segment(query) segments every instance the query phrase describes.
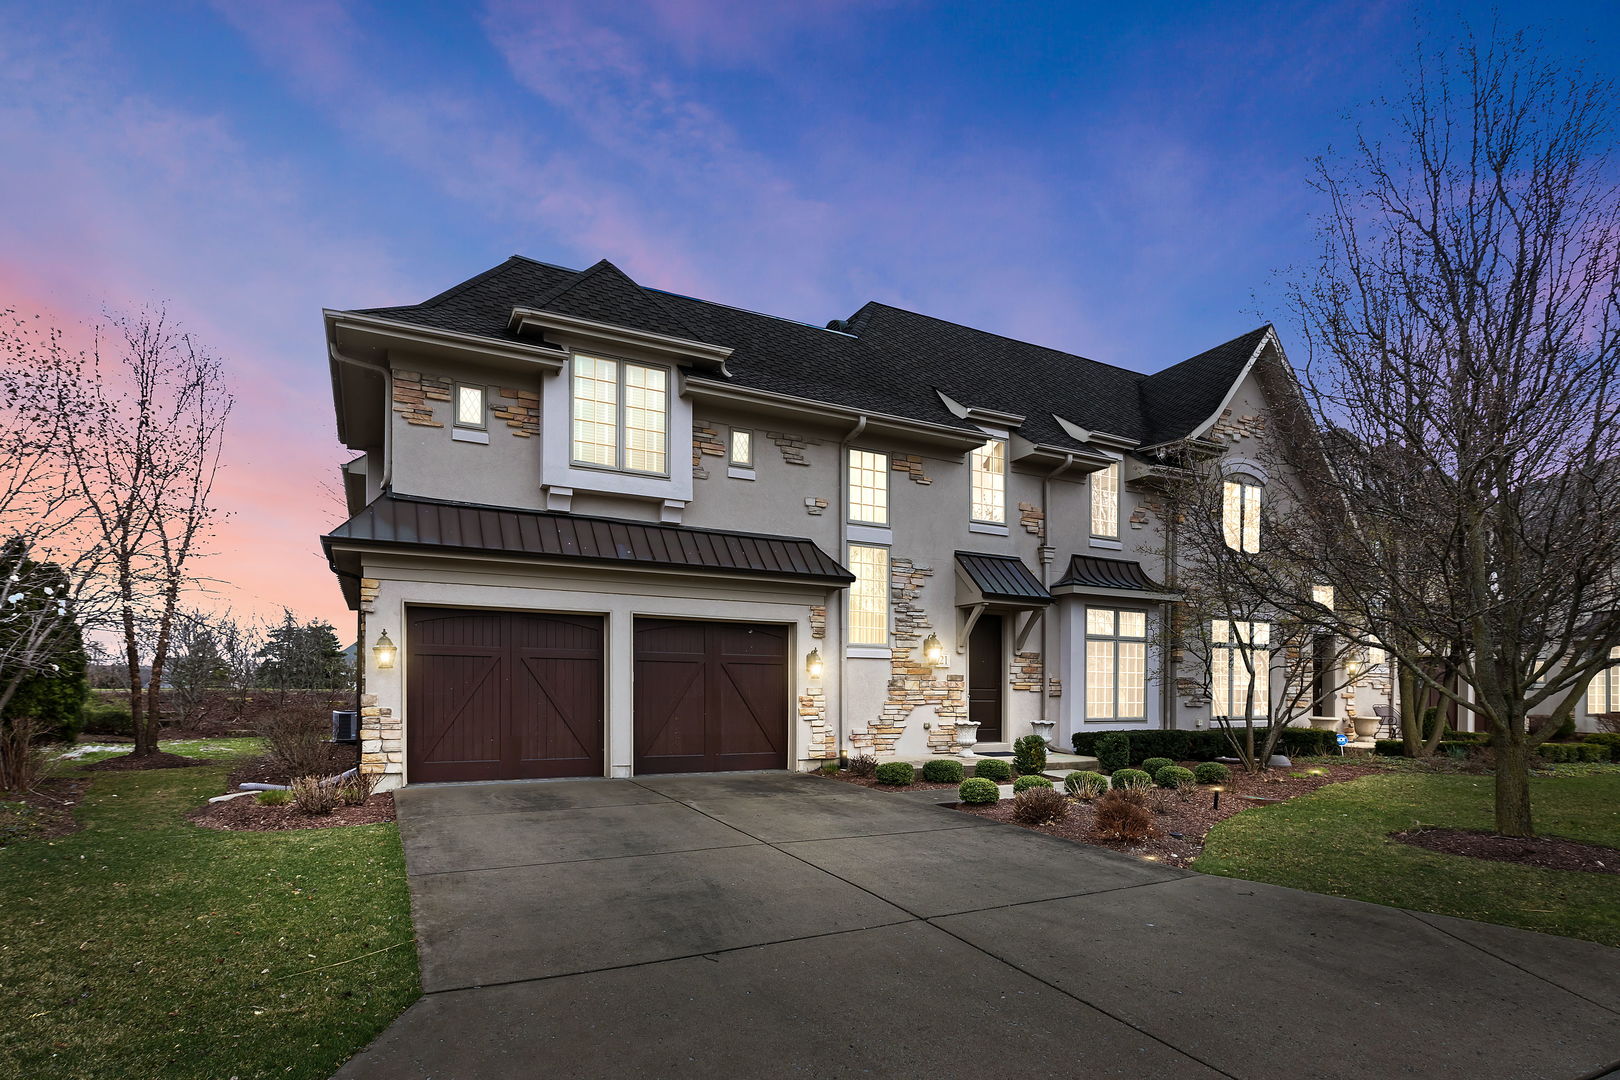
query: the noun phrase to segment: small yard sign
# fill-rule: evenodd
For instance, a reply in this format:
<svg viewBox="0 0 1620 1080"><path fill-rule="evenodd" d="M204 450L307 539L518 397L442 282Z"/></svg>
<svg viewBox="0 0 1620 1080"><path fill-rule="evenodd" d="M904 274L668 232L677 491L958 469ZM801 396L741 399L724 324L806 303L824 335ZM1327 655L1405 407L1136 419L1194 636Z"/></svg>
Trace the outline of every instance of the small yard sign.
<svg viewBox="0 0 1620 1080"><path fill-rule="evenodd" d="M1341 733L1336 736L1337 745L1344 746L1350 741L1348 735Z"/></svg>

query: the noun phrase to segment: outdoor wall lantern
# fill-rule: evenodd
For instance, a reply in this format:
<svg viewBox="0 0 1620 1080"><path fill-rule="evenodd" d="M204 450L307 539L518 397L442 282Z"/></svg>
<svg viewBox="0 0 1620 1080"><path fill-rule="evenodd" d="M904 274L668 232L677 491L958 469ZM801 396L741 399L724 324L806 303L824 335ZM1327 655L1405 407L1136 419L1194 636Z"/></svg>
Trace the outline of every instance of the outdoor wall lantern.
<svg viewBox="0 0 1620 1080"><path fill-rule="evenodd" d="M814 680L820 680L824 673L824 664L818 649L812 649L806 658L806 670L809 677Z"/></svg>
<svg viewBox="0 0 1620 1080"><path fill-rule="evenodd" d="M923 643L923 656L926 663L935 667L944 666L946 659L944 646L936 634L930 633Z"/></svg>
<svg viewBox="0 0 1620 1080"><path fill-rule="evenodd" d="M397 654L397 648L384 629L373 647L373 652L376 665L378 669L392 669L395 665Z"/></svg>

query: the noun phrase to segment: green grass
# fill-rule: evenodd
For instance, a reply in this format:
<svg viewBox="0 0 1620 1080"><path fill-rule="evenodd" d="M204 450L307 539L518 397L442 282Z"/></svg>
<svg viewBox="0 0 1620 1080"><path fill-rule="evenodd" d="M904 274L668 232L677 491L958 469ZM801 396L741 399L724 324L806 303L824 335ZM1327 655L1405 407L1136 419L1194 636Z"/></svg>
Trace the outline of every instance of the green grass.
<svg viewBox="0 0 1620 1080"><path fill-rule="evenodd" d="M25 840L0 849L0 1077L324 1078L386 1026L420 991L398 829L392 824L270 833L222 832L191 826L182 815L222 789L225 765L142 772L86 773L95 778L77 810L85 830L56 840ZM225 760L241 754L249 740L219 740L206 751ZM193 744L168 743L163 749L204 757Z"/></svg>
<svg viewBox="0 0 1620 1080"><path fill-rule="evenodd" d="M263 740L255 737L237 737L233 738L162 740L159 747L162 751L188 757L219 761L232 761L241 757L254 755L263 752ZM82 765L129 753L133 744L104 741L95 736L85 735L77 746L62 746L47 747L46 754L69 765Z"/></svg>
<svg viewBox="0 0 1620 1080"><path fill-rule="evenodd" d="M1493 777L1400 770L1327 787L1285 803L1250 810L1223 821L1212 830L1193 869L1394 906L1485 921L1620 946L1620 876L1584 872L1541 870L1512 864L1435 853L1388 840L1389 833L1424 825L1479 829L1492 827ZM1610 766L1558 766L1532 778L1532 799L1538 832L1620 848L1620 767Z"/></svg>

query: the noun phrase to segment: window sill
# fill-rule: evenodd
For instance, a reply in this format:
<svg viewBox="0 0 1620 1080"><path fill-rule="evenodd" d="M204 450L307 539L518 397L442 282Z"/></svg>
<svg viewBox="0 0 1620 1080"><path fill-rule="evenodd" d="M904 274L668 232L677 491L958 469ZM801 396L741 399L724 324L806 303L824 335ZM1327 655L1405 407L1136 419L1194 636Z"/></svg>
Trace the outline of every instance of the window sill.
<svg viewBox="0 0 1620 1080"><path fill-rule="evenodd" d="M847 540L852 543L871 544L887 546L892 545L892 529L888 527L856 524L848 524L847 529Z"/></svg>
<svg viewBox="0 0 1620 1080"><path fill-rule="evenodd" d="M885 646L851 645L846 647L845 656L849 659L892 659L892 649Z"/></svg>
<svg viewBox="0 0 1620 1080"><path fill-rule="evenodd" d="M1009 535L1009 527L1005 525L974 521L969 523L969 532L974 533L1003 536Z"/></svg>
<svg viewBox="0 0 1620 1080"><path fill-rule="evenodd" d="M483 430L456 428L452 430L452 440L457 441L487 445L490 440L488 432Z"/></svg>
<svg viewBox="0 0 1620 1080"><path fill-rule="evenodd" d="M1118 540L1096 537L1090 538L1090 546L1096 548L1111 550L1123 550L1123 543Z"/></svg>
<svg viewBox="0 0 1620 1080"><path fill-rule="evenodd" d="M730 478L752 481L756 480L756 475L755 470L751 467L747 467L732 465L727 468L727 476Z"/></svg>

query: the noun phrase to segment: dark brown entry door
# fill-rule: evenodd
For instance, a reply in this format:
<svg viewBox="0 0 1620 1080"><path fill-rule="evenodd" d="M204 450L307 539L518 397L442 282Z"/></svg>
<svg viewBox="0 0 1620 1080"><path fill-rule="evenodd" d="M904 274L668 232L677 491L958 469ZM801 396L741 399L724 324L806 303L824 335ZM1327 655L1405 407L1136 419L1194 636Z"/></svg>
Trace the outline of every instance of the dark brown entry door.
<svg viewBox="0 0 1620 1080"><path fill-rule="evenodd" d="M644 773L777 769L786 767L788 726L787 627L654 619L638 619L635 624L634 687L634 771Z"/></svg>
<svg viewBox="0 0 1620 1080"><path fill-rule="evenodd" d="M603 620L598 616L411 608L407 620L407 779L412 782L479 780L603 775Z"/></svg>
<svg viewBox="0 0 1620 1080"><path fill-rule="evenodd" d="M999 742L1002 737L1002 709L1006 672L1003 660L1003 620L999 615L982 614L975 624L970 635L968 653L968 702L969 720L979 724L978 737L979 742Z"/></svg>

